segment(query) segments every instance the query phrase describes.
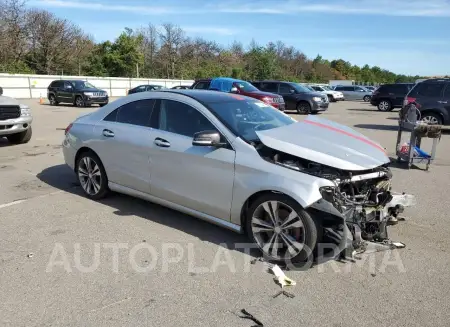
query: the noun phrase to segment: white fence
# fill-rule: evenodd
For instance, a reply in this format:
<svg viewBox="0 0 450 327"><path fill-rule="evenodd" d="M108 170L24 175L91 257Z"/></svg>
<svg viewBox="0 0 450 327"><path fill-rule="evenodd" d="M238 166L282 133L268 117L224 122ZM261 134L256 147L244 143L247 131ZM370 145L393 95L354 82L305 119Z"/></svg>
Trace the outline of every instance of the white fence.
<svg viewBox="0 0 450 327"><path fill-rule="evenodd" d="M89 82L95 86L106 91L110 97L116 97L125 96L128 90L142 84L147 84L160 85L169 88L178 85L192 85L194 80L177 80L128 78L108 77L76 76L41 75L11 74L6 74L0 73L0 85L3 89L3 95L18 98L38 98L41 96L46 99L47 93L47 88L53 80L70 79L84 80Z"/></svg>

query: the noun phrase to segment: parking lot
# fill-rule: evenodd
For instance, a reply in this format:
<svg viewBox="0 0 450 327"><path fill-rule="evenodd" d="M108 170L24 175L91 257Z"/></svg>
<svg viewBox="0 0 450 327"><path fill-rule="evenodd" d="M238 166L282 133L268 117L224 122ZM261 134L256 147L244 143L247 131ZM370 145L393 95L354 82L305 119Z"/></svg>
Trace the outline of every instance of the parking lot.
<svg viewBox="0 0 450 327"><path fill-rule="evenodd" d="M405 212L406 220L390 228L391 239L406 243L406 249L376 253L350 264L331 262L302 271L287 271L287 275L298 283L289 290L296 298L272 297L280 290L263 262L249 263L255 256L235 247L235 243L246 243L245 237L162 207L122 195L114 195L97 203L84 197L72 171L64 165L61 148L65 127L76 117L97 107L81 109L70 106L41 105L35 100L22 100L33 109L33 139L27 145L9 146L6 140L0 140L0 326L11 326L254 326L253 321L239 318L239 311L244 308L267 326L347 326L351 325L376 326L448 326L450 319L450 284L448 269L450 262L449 186L450 178L450 134L443 135L437 150L437 158L429 172L419 169L408 170L393 164L395 190L415 194L418 204ZM398 111L380 112L367 103L347 101L333 104L321 116L354 128L386 147L394 158ZM424 140L424 150L430 150L430 142ZM116 257L112 248L120 246ZM146 249L155 249L153 254Z"/></svg>

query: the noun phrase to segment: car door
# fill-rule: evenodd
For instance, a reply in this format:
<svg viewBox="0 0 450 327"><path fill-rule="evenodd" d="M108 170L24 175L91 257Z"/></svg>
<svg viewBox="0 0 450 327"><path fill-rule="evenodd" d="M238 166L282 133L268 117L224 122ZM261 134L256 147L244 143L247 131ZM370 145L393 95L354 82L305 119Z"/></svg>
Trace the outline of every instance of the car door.
<svg viewBox="0 0 450 327"><path fill-rule="evenodd" d="M200 110L207 110L203 107L195 107L186 103L172 100L162 99L160 103L160 108L153 139L154 146L151 153L150 162L152 167L151 188L152 195L171 202L206 214L220 219L229 220L230 214L234 176L235 151L231 147L221 148L192 145L194 133L207 130L219 130Z"/></svg>
<svg viewBox="0 0 450 327"><path fill-rule="evenodd" d="M278 94L282 95L285 101L287 110L296 110L297 102L295 89L290 85L287 83L279 83L279 87Z"/></svg>
<svg viewBox="0 0 450 327"><path fill-rule="evenodd" d="M151 166L149 165L150 149L153 145L154 132L150 126L151 115L156 101L152 99L144 99L127 103L113 111L108 115L99 123L94 127L94 135L97 135L97 140L92 146L104 164L109 180L109 181L141 192L150 193L150 174Z"/></svg>
<svg viewBox="0 0 450 327"><path fill-rule="evenodd" d="M73 84L68 81L64 81L62 87L60 87L59 94L57 97L59 100L57 101L64 102L69 102L69 103L73 102L73 96L74 88Z"/></svg>
<svg viewBox="0 0 450 327"><path fill-rule="evenodd" d="M408 92L409 91L406 84L394 84L389 87L387 91L390 99L391 99L392 103L393 106L397 107L401 107L403 103L404 99L404 98Z"/></svg>
<svg viewBox="0 0 450 327"><path fill-rule="evenodd" d="M342 92L346 100L353 100L353 95L354 87L352 86L338 86L333 90L337 91Z"/></svg>

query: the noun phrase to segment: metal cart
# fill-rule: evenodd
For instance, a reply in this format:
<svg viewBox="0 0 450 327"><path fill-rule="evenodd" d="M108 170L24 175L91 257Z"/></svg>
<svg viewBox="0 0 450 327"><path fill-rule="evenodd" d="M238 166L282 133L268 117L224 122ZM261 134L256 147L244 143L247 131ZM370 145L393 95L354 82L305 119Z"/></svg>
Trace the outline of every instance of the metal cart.
<svg viewBox="0 0 450 327"><path fill-rule="evenodd" d="M417 120L418 110L414 104L409 104L400 110L399 127L397 137L396 148L397 162L406 162L409 170L413 163L426 163L426 170L429 170L429 167L435 158L437 144L441 137L442 130L442 126L438 125L429 125ZM416 147L420 148L422 137L433 138L431 153L427 155L417 155L415 152ZM409 148L408 152L401 151L400 146L403 132L410 132Z"/></svg>

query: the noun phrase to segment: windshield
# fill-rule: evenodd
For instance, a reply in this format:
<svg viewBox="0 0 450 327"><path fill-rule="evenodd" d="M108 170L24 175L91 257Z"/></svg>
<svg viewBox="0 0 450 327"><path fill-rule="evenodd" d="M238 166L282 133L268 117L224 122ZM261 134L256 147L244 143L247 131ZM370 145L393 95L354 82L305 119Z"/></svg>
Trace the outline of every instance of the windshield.
<svg viewBox="0 0 450 327"><path fill-rule="evenodd" d="M331 91L332 89L328 86L322 86L323 89L327 91Z"/></svg>
<svg viewBox="0 0 450 327"><path fill-rule="evenodd" d="M300 84L296 83L298 84L292 84L292 86L297 90L295 91L302 92L309 92L314 91L313 89L308 86L307 86Z"/></svg>
<svg viewBox="0 0 450 327"><path fill-rule="evenodd" d="M234 84L238 89L243 91L246 92L252 92L259 91L258 89L251 84L247 82L243 81L238 81L240 82L235 82Z"/></svg>
<svg viewBox="0 0 450 327"><path fill-rule="evenodd" d="M72 82L75 86L76 89L95 88L93 89L97 88L96 87L90 83L86 81L72 81Z"/></svg>
<svg viewBox="0 0 450 327"><path fill-rule="evenodd" d="M246 141L259 141L256 131L266 130L288 125L296 122L296 120L259 100L246 100L211 103L208 105L210 109L232 132Z"/></svg>

